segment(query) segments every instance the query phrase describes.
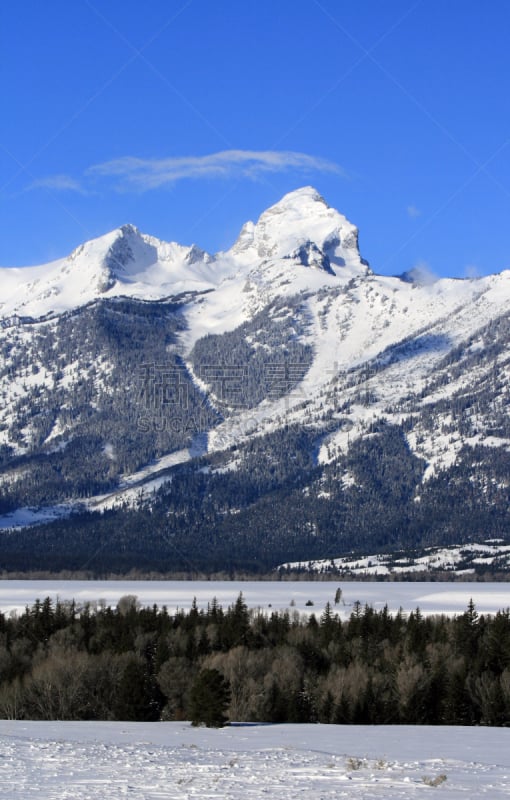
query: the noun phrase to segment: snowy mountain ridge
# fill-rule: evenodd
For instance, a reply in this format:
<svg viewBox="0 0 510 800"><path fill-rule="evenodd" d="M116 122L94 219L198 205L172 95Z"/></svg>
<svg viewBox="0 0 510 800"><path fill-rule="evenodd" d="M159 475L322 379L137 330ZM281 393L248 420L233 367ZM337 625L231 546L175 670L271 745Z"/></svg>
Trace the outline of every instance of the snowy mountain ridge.
<svg viewBox="0 0 510 800"><path fill-rule="evenodd" d="M229 251L211 256L194 245L187 247L173 242L167 243L139 232L135 226L128 224L79 246L66 258L38 267L0 269L3 290L0 305L0 316L16 314L41 317L75 308L100 297L127 296L141 300L156 300L181 291L216 288L226 279L239 275L248 276L253 268L284 259L334 273L329 264L329 259L342 266L358 267L357 230L342 215L330 208L315 190L307 187L288 195L261 215L257 223L246 223L237 241Z"/></svg>
<svg viewBox="0 0 510 800"><path fill-rule="evenodd" d="M127 225L78 247L69 257L40 267L0 270L0 512L74 504L97 509L131 506L172 479L175 470L198 460L220 458L221 465L207 468L213 481L243 474L250 451L299 429L306 437L292 458L300 459L307 447L310 464L300 472L303 491L324 509L350 509L358 492L379 497L388 453L395 447L401 453L387 474L387 492L404 480L407 509L412 517L443 480L442 498L454 472L484 506L506 514L508 487L506 460L510 451L510 271L476 279L424 281L418 276L377 276L359 254L357 229L311 187L304 187L283 197L254 223L246 223L231 249L211 255L196 247L163 242ZM290 467L285 449L275 457L286 476ZM410 477L396 478L394 472L405 461ZM322 477L305 480L312 466ZM481 515L477 537L485 536ZM301 559L290 555L279 562Z"/></svg>

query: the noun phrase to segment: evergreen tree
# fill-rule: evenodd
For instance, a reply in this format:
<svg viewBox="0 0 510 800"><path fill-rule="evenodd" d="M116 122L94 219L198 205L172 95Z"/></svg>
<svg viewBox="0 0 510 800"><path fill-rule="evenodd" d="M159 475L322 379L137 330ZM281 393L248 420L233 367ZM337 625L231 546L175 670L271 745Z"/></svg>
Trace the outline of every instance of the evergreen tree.
<svg viewBox="0 0 510 800"><path fill-rule="evenodd" d="M144 661L138 657L129 654L121 677L116 688L116 695L113 706L116 719L122 720L145 721L155 721L159 719L163 701L163 697L154 679L149 676Z"/></svg>
<svg viewBox="0 0 510 800"><path fill-rule="evenodd" d="M215 669L202 669L196 679L191 690L189 711L192 725L196 726L203 725L207 727L223 727L227 721L226 711L230 702L230 686L221 673Z"/></svg>

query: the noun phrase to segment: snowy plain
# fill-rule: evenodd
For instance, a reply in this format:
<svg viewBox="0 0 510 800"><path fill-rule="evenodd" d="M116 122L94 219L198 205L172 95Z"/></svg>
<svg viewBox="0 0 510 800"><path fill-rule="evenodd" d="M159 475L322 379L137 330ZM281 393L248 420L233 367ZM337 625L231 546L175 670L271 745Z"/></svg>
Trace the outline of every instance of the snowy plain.
<svg viewBox="0 0 510 800"><path fill-rule="evenodd" d="M187 722L124 723L0 721L0 797L12 800L37 796L38 800L86 800L128 798L143 800L210 798L257 800L261 798L323 800L342 798L395 800L422 797L435 792L447 798L508 798L510 794L510 729L443 727L302 725L234 725L218 730L195 729Z"/></svg>
<svg viewBox="0 0 510 800"><path fill-rule="evenodd" d="M255 800L261 798L323 800L340 798L396 800L423 796L423 792L439 792L450 798L510 798L510 729L444 727L233 724L219 731L193 727L187 722L40 722L0 720L0 798L15 800L36 797L40 800L88 800L127 798L146 800L208 798ZM419 606L424 614L463 613L471 597L480 613L492 613L510 606L510 583L311 581L247 582L207 581L26 581L0 580L0 611L22 611L37 598L46 598L115 605L123 595L134 594L143 605L166 605L171 612L178 608L189 609L195 597L199 607L206 607L213 597L226 607L235 601L241 590L249 608L321 613L327 601L333 604L338 585L342 587L342 600L334 609L343 617L349 617L354 602L408 612Z"/></svg>
<svg viewBox="0 0 510 800"><path fill-rule="evenodd" d="M289 609L303 613L321 614L328 600L333 606L337 587L342 588L342 601L333 608L343 618L348 618L356 601L373 606L377 611L387 604L390 612L395 614L401 608L406 614L419 607L423 614L463 614L471 598L479 613L493 613L510 607L510 582L386 582L340 581L150 581L4 580L0 580L0 611L5 614L15 611L22 612L37 599L75 600L79 607L87 603L114 606L123 595L135 595L143 606L166 606L170 614L179 609L189 610L195 598L198 608L205 608L214 598L225 608L234 603L241 591L248 607L269 611Z"/></svg>

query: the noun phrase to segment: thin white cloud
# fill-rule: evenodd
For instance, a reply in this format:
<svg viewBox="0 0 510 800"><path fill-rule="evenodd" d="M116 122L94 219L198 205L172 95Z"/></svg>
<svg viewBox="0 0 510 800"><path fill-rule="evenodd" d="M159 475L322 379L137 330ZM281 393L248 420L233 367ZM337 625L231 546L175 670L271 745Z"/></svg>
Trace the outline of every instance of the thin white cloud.
<svg viewBox="0 0 510 800"><path fill-rule="evenodd" d="M480 270L475 264L470 264L465 267L464 274L466 278L470 279L474 279L480 277Z"/></svg>
<svg viewBox="0 0 510 800"><path fill-rule="evenodd" d="M44 178L37 179L27 188L32 189L38 189L43 188L58 191L70 191L85 194L87 193L79 181L68 175L64 174L51 175Z"/></svg>
<svg viewBox="0 0 510 800"><path fill-rule="evenodd" d="M414 282L420 285L425 286L434 284L439 278L425 261L419 261L409 272L409 274L412 278Z"/></svg>
<svg viewBox="0 0 510 800"><path fill-rule="evenodd" d="M407 208L407 213L410 218L416 218L420 217L422 212L417 207L413 205L409 205Z"/></svg>
<svg viewBox="0 0 510 800"><path fill-rule="evenodd" d="M87 170L87 175L114 178L118 179L120 188L146 191L187 179L220 178L244 178L256 180L265 174L295 170L303 173L326 172L345 175L344 169L329 160L303 153L290 151L267 151L227 150L204 156L192 156L161 159L143 159L129 156L94 165Z"/></svg>

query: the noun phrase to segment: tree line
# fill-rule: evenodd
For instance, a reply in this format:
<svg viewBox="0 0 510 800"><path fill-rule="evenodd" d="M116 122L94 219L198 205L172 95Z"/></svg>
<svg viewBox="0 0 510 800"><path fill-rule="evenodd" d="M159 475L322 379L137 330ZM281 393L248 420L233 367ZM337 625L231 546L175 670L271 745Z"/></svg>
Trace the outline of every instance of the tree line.
<svg viewBox="0 0 510 800"><path fill-rule="evenodd" d="M300 615L298 611L248 610L241 593L235 603L225 610L214 600L202 611L195 602L190 609L170 614L165 607L142 608L134 596L123 597L114 609L101 603L78 608L74 602L38 601L19 615L0 615L0 717L14 719L65 720L191 720L196 723L221 724L227 720L273 722L311 722L353 724L434 724L506 726L510 724L510 610L480 616L471 602L465 613L452 618L442 615L424 617L418 609L407 615L355 604L347 620L341 620L333 601L321 614Z"/></svg>

